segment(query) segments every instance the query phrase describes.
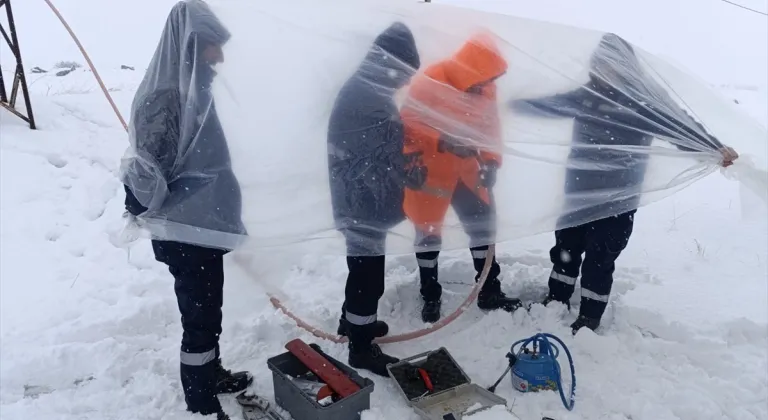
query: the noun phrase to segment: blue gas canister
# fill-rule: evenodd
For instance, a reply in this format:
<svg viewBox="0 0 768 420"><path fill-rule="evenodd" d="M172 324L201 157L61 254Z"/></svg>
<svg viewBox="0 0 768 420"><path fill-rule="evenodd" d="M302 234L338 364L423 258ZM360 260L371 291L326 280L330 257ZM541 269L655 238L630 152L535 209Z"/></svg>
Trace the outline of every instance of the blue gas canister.
<svg viewBox="0 0 768 420"><path fill-rule="evenodd" d="M557 366L559 365L555 357L544 354L539 354L528 352L523 352L517 359L516 363L512 367L512 384L515 389L522 392L537 392L543 390L547 390L558 391L558 378L559 378Z"/></svg>
<svg viewBox="0 0 768 420"><path fill-rule="evenodd" d="M536 392L544 390L558 391L565 407L569 410L573 410L576 381L572 357L568 349L560 339L553 335L545 333L540 333L532 337L515 342L507 355L511 372L512 386L520 392ZM557 360L561 350L550 342L549 337L559 343L568 356L571 373L570 399L566 397L562 384L560 364Z"/></svg>

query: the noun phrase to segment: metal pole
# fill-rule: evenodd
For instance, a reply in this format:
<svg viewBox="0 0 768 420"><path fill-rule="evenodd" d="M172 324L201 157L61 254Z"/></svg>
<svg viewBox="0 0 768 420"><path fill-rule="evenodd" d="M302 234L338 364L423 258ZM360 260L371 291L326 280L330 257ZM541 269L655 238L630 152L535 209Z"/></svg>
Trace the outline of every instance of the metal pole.
<svg viewBox="0 0 768 420"><path fill-rule="evenodd" d="M1 100L0 105L29 123L31 129L36 129L28 87L23 65L14 19L11 6L11 0L0 0L0 7L5 6L9 26L10 38L0 26L0 31L11 49L16 59L16 66L10 100L8 100L4 84L4 79L0 75L0 83L2 83L2 88L0 88ZM25 103L27 113L26 117L15 109L15 103L19 86L21 88Z"/></svg>

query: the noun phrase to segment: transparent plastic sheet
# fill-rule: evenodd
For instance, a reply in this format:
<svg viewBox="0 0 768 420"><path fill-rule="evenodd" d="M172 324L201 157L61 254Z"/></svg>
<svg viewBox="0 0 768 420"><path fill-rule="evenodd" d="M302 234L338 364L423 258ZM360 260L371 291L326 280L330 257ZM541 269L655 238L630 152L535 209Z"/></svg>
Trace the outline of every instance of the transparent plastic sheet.
<svg viewBox="0 0 768 420"><path fill-rule="evenodd" d="M747 117L722 111L726 104L713 100L704 106L710 113L702 119L668 82L682 81L689 96L707 89L673 68L656 69L656 58L613 35L547 23L411 1L294 1L289 4L211 0L209 8L194 0L175 7L131 112L131 148L123 163L123 179L146 210L139 218L155 237L213 247L257 251L276 247L343 255L397 254L489 244L576 225L625 212L668 196L719 168L722 143L760 152L765 132L733 131ZM224 59L213 71L205 49L223 44ZM710 122L730 118L712 131Z"/></svg>
<svg viewBox="0 0 768 420"><path fill-rule="evenodd" d="M132 104L129 126L130 147L121 164L121 178L132 194L128 201L129 211L140 212L142 221L155 237L218 247L235 248L247 234L241 218L242 200L239 183L233 171L225 133L216 110L212 85L216 75L213 66L223 58L221 49L232 35L203 1L179 2L170 12L155 53Z"/></svg>

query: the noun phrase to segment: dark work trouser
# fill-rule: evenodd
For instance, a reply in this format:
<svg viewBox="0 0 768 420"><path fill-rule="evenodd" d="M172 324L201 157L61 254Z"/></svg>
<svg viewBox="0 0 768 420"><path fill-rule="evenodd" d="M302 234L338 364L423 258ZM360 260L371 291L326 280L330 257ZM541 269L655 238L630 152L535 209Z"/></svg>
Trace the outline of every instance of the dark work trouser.
<svg viewBox="0 0 768 420"><path fill-rule="evenodd" d="M387 232L386 228L356 227L343 230L347 244L347 265L349 270L345 288L345 302L342 309L344 316L349 323L356 326L363 326L374 324L377 320L378 303L384 292L385 286L385 246Z"/></svg>
<svg viewBox="0 0 768 420"><path fill-rule="evenodd" d="M157 260L167 264L175 280L174 287L180 312L183 331L180 358L180 367L181 381L189 411L205 414L217 413L221 408L216 392L216 367L219 357L219 337L222 331L222 315L224 275L223 262L224 251L167 241L153 241L153 248Z"/></svg>
<svg viewBox="0 0 768 420"><path fill-rule="evenodd" d="M619 215L598 220L582 225L555 231L556 245L549 251L553 267L549 281L549 294L553 299L563 302L568 302L574 291L576 281L581 273L581 300L580 315L596 319L601 318L607 306L612 286L616 260L627 245L633 230L635 210Z"/></svg>
<svg viewBox="0 0 768 420"><path fill-rule="evenodd" d="M451 204L471 242L488 242L495 237L495 210L493 206L486 203L461 182L459 182L452 197ZM442 288L438 280L438 263L439 251L429 251L425 252L417 252L416 257L419 268L421 284L420 293L425 301L436 301L440 299L442 292ZM474 280L478 280L486 261L487 245L478 245L470 248L475 269L477 274ZM438 247L441 242L441 238L437 236L425 236L417 240L417 247ZM494 256L491 269L485 285L489 286L497 279L501 272L500 268Z"/></svg>

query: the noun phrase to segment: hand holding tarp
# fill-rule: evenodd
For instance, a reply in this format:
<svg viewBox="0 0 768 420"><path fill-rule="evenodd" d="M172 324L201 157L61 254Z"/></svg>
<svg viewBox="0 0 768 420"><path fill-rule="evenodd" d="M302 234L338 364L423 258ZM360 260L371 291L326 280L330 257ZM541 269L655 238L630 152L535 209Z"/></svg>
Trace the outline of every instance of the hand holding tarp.
<svg viewBox="0 0 768 420"><path fill-rule="evenodd" d="M729 167L733 164L735 160L739 158L739 154L731 147L725 146L719 150L723 158L721 162L721 166L725 168Z"/></svg>

